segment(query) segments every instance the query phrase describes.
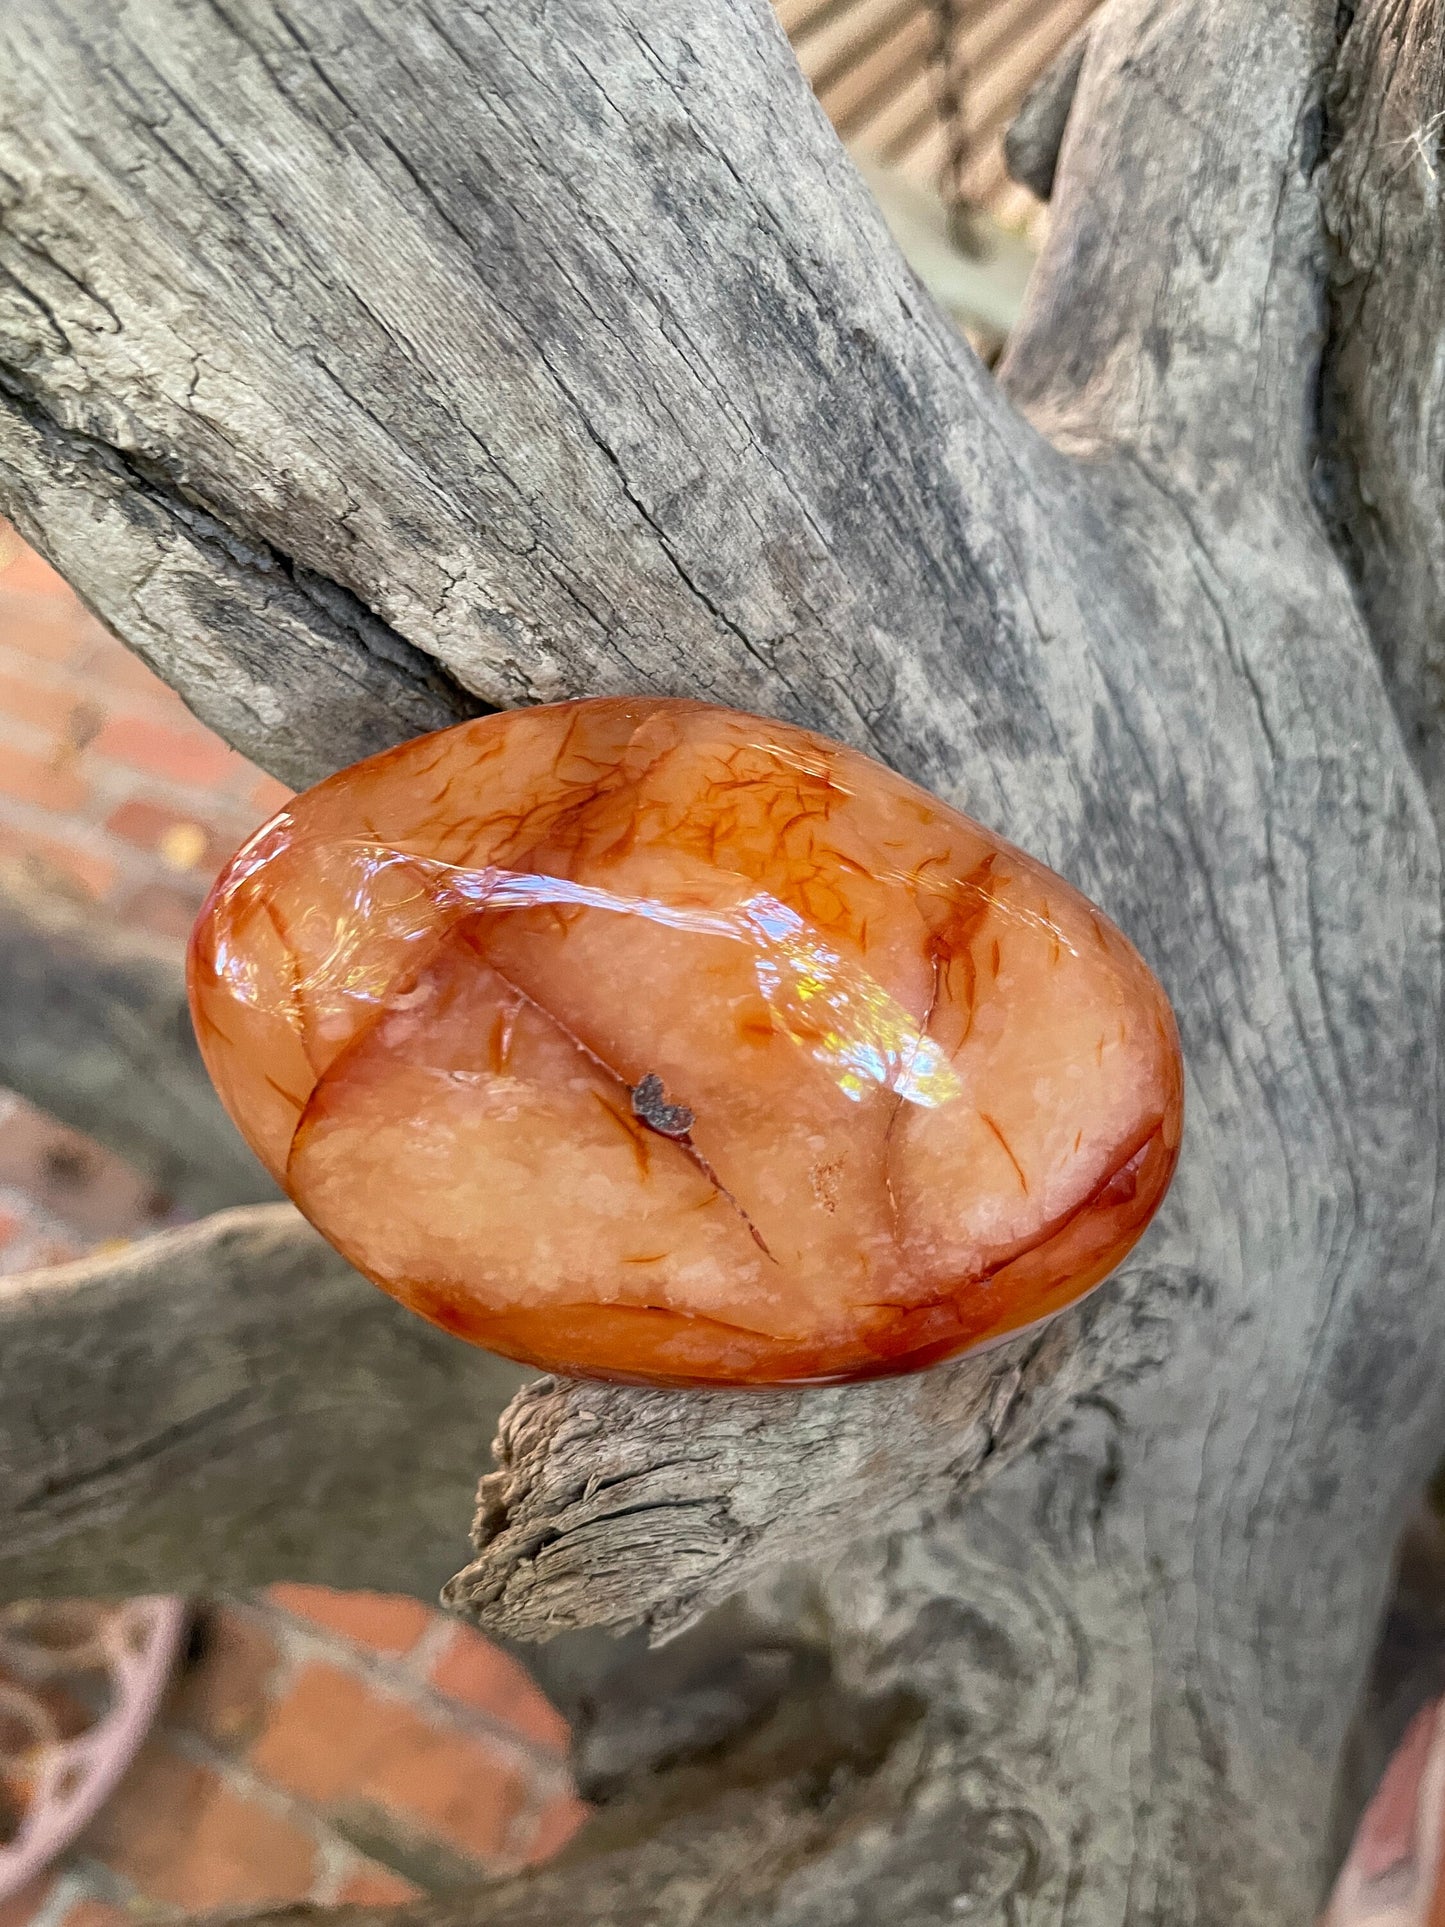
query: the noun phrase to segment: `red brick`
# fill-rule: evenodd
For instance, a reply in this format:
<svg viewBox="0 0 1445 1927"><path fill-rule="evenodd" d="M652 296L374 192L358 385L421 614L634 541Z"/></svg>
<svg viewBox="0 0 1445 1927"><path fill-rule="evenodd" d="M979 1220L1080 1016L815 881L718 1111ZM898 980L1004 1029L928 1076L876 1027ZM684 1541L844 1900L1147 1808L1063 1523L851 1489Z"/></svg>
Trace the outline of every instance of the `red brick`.
<svg viewBox="0 0 1445 1927"><path fill-rule="evenodd" d="M240 759L224 742L197 723L188 728L137 716L111 716L94 739L95 754L178 783L205 786L219 784L232 775Z"/></svg>
<svg viewBox="0 0 1445 1927"><path fill-rule="evenodd" d="M344 1798L370 1770L371 1756L385 1746L393 1727L408 1725L407 1710L382 1697L365 1682L329 1664L314 1661L302 1668L288 1695L277 1705L267 1726L250 1752L252 1768L300 1797L325 1805Z"/></svg>
<svg viewBox="0 0 1445 1927"><path fill-rule="evenodd" d="M516 1765L475 1737L430 1721L407 1702L385 1697L367 1682L328 1664L314 1663L304 1668L249 1756L255 1770L296 1795L334 1809L377 1807L473 1858L494 1861L505 1855L512 1826L528 1795L528 1778Z"/></svg>
<svg viewBox="0 0 1445 1927"><path fill-rule="evenodd" d="M247 800L257 811L262 819L272 816L291 801L295 793L285 785L268 775L262 774L247 794Z"/></svg>
<svg viewBox="0 0 1445 1927"><path fill-rule="evenodd" d="M424 1890L379 1863L368 1863L344 1879L335 1896L336 1904L378 1906L401 1904L422 1897Z"/></svg>
<svg viewBox="0 0 1445 1927"><path fill-rule="evenodd" d="M317 1875L315 1842L300 1827L229 1785L209 1768L187 1761L154 1741L145 1748L85 1837L84 1850L132 1883L146 1898L195 1912L286 1904L308 1897Z"/></svg>
<svg viewBox="0 0 1445 1927"><path fill-rule="evenodd" d="M413 1597L362 1591L340 1592L317 1586L297 1584L275 1584L267 1592L272 1605L378 1653L401 1655L410 1650L436 1617L433 1609Z"/></svg>
<svg viewBox="0 0 1445 1927"><path fill-rule="evenodd" d="M88 796L87 786L73 768L6 744L0 746L0 794L49 811L73 813L83 810Z"/></svg>
<svg viewBox="0 0 1445 1927"><path fill-rule="evenodd" d="M26 1927L32 1917L48 1896L54 1884L54 1875L44 1871L15 1894L0 1902L0 1927Z"/></svg>
<svg viewBox="0 0 1445 1927"><path fill-rule="evenodd" d="M269 1708L272 1685L282 1660L274 1640L256 1621L228 1607L209 1607L200 1628L199 1652L194 1663L181 1677L167 1707L166 1722L195 1731L223 1748L235 1748L250 1742L263 1727Z"/></svg>
<svg viewBox="0 0 1445 1927"><path fill-rule="evenodd" d="M0 557L3 567L6 588L43 596L74 600L73 592L65 581L35 552L22 544L19 554L7 562L8 548Z"/></svg>
<svg viewBox="0 0 1445 1927"><path fill-rule="evenodd" d="M88 627L77 606L43 600L39 596L25 594L12 587L10 575L0 575L0 643L26 656L58 665L74 662L88 642Z"/></svg>
<svg viewBox="0 0 1445 1927"><path fill-rule="evenodd" d="M58 738L66 737L79 703L76 692L39 679L0 671L0 710L31 726Z"/></svg>
<svg viewBox="0 0 1445 1927"><path fill-rule="evenodd" d="M24 832L0 823L0 857L21 863L43 883L68 893L97 899L105 897L114 885L118 868L113 859L82 846ZM0 758L8 753L0 748Z"/></svg>
<svg viewBox="0 0 1445 1927"><path fill-rule="evenodd" d="M221 827L210 820L210 813L191 813L141 797L133 797L117 805L106 819L105 830L128 843L155 853L172 868L212 877L244 839L248 831L232 825Z"/></svg>
<svg viewBox="0 0 1445 1927"><path fill-rule="evenodd" d="M530 1846L525 1854L524 1865L535 1866L544 1863L562 1850L592 1815L592 1807L568 1792L558 1795L543 1809Z"/></svg>
<svg viewBox="0 0 1445 1927"><path fill-rule="evenodd" d="M192 894L158 885L145 885L128 897L120 908L124 923L140 926L161 937L183 943L187 940L202 900L202 894L199 890Z"/></svg>
<svg viewBox="0 0 1445 1927"><path fill-rule="evenodd" d="M0 1113L0 1185L15 1186L90 1242L148 1229L158 1207L155 1192L124 1160L17 1100Z"/></svg>
<svg viewBox="0 0 1445 1927"><path fill-rule="evenodd" d="M458 1627L431 1669L431 1683L443 1694L502 1723L539 1745L564 1754L571 1743L568 1723L544 1696L523 1667L480 1634L467 1627Z"/></svg>

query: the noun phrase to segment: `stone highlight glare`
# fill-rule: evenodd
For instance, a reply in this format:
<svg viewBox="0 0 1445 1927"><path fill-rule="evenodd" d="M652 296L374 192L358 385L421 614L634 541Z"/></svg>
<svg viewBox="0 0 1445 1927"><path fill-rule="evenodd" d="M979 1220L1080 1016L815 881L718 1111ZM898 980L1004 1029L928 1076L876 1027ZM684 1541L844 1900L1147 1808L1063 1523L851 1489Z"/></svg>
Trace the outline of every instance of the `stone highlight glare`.
<svg viewBox="0 0 1445 1927"><path fill-rule="evenodd" d="M641 698L586 701L495 715L422 738L345 770L293 801L236 855L203 908L190 945L191 1006L207 1068L246 1139L316 1227L361 1270L413 1310L475 1343L557 1372L680 1386L815 1382L915 1369L1031 1325L1084 1294L1120 1262L1158 1207L1176 1162L1183 1109L1179 1045L1164 992L1120 932L1061 878L880 765L802 729L697 703Z"/></svg>

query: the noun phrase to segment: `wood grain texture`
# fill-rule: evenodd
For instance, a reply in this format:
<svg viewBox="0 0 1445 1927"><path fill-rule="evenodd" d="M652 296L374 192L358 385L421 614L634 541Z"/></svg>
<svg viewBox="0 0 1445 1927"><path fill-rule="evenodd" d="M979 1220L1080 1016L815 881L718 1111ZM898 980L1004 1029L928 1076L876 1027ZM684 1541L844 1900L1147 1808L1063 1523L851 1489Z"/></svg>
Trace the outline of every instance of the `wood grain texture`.
<svg viewBox="0 0 1445 1927"><path fill-rule="evenodd" d="M304 787L340 763L374 753L403 736L445 726L485 708L337 582L298 564L258 536L241 537L126 448L113 446L31 406L12 369L0 363L0 400L8 416L0 462L0 483L15 523L32 543L43 546L74 589L154 669L177 686L201 719L291 787ZM0 261L0 316L12 287Z"/></svg>
<svg viewBox="0 0 1445 1927"><path fill-rule="evenodd" d="M513 1631L636 1618L670 1628L745 1584L751 1621L826 1642L843 1730L801 1762L787 1717L664 1775L638 1766L574 1861L434 1915L469 1922L1040 1923L1270 1927L1314 1918L1333 1849L1331 1801L1399 1525L1440 1440L1441 881L1436 820L1401 723L1426 643L1379 633L1397 605L1364 596L1319 501L1322 370L1358 500L1411 433L1365 434L1391 402L1351 357L1342 279L1351 102L1384 91L1402 31L1439 84L1432 8L1309 0L1114 0L1093 23L1057 160L1050 244L997 388L916 291L762 7L557 0L546 6L148 1L17 0L0 24L1 503L203 714L284 774L316 773L383 729L389 687L406 735L422 688L443 704L655 687L783 713L866 746L1042 856L1094 895L1140 946L1176 1001L1191 1079L1185 1154L1175 1192L1134 1264L1046 1347L863 1393L749 1400L547 1385L512 1410L465 1593ZM1378 336L1434 346L1439 308L1426 267L1379 294ZM349 617L312 647L305 607L256 599L274 574L381 622L392 659ZM1404 516L1379 519L1380 580L1403 527L1435 528L1427 437ZM173 627L147 610L146 570L179 552L192 585ZM205 622L208 569L248 614ZM236 578L228 541L276 562ZM91 557L94 518L130 545ZM427 1518L436 1493L428 1459L412 1501Z"/></svg>
<svg viewBox="0 0 1445 1927"><path fill-rule="evenodd" d="M525 1376L520 1369L460 1345L407 1316L354 1273L287 1204L233 1210L113 1253L0 1281L0 1341L6 1395L0 1402L0 1596L251 1588L279 1578L433 1594L445 1575L475 1473L502 1406Z"/></svg>
<svg viewBox="0 0 1445 1927"><path fill-rule="evenodd" d="M11 408L50 438L81 435L158 478L157 513L177 498L351 596L485 701L514 702L645 687L677 688L841 727L850 738L904 753L909 713L930 725L914 756L936 762L951 739L925 685L894 693L917 666L895 646L901 626L923 624L934 658L995 644L1001 602L1018 604L1004 521L980 516L994 441L1012 449L1011 494L1027 495L1030 447L962 346L924 303L760 3L659 22L598 5L579 8L562 34L548 11L345 6L293 15L262 5L185 14L134 4L79 24L64 8L24 5L6 21L4 351ZM267 763L280 711L336 701L336 663L285 645L248 664L169 655L167 671L207 719L252 706L254 752ZM113 562L81 589L129 637L138 600ZM7 489L31 535L41 483L20 474ZM88 504L46 513L48 547L65 519L90 527ZM976 702L1010 729L1021 691ZM834 460L812 459L821 401ZM930 593L918 570L920 531L939 576ZM944 471L918 465L917 448L944 445ZM183 196L206 231L172 217Z"/></svg>
<svg viewBox="0 0 1445 1927"><path fill-rule="evenodd" d="M1355 8L1322 113L1324 207L1328 244L1330 330L1322 370L1322 441L1315 479L1317 499L1355 576L1411 748L1445 823L1445 594L1445 383L1436 324L1445 276L1440 245L1445 222L1441 199L1442 136L1445 132L1445 66L1440 57L1440 8L1370 1Z"/></svg>
<svg viewBox="0 0 1445 1927"><path fill-rule="evenodd" d="M507 1409L495 1448L499 1469L482 1480L474 1534L479 1556L447 1586L447 1602L480 1616L492 1631L517 1640L544 1640L585 1625L675 1634L777 1567L805 1559L824 1561L869 1532L918 1527L947 1495L979 1483L1038 1438L1060 1414L1113 1376L1109 1361L1117 1344L1136 1354L1146 1328L1162 1343L1170 1281L1147 1270L1125 1291L1101 1295L1032 1334L929 1373L831 1389L707 1395L701 1412L697 1398L640 1398L627 1388L540 1379Z"/></svg>

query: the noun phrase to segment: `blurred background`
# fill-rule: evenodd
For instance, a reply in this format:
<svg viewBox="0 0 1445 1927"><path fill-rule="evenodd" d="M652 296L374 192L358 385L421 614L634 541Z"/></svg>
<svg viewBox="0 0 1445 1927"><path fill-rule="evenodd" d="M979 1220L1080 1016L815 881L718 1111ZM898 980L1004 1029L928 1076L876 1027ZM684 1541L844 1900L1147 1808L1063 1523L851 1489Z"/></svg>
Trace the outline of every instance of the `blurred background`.
<svg viewBox="0 0 1445 1927"><path fill-rule="evenodd" d="M472 1631L413 1599L282 1585L260 1598L189 1602L141 1648L132 1609L51 1602L0 1611L0 1843L8 1838L12 1873L43 1805L96 1756L84 1744L151 1682L160 1688L154 1726L122 1777L80 1839L0 1901L0 1927L100 1927L300 1901L385 1902L468 1884L550 1854L582 1818L566 1767L566 1725L513 1661ZM55 573L0 523L0 858L44 885L179 949L218 865L289 793L226 747L84 610ZM178 1221L175 1209L110 1153L0 1091L0 1277L54 1264Z"/></svg>
<svg viewBox="0 0 1445 1927"><path fill-rule="evenodd" d="M458 1889L550 1857L586 1818L569 1772L567 1725L521 1668L483 1637L414 1599L284 1584L242 1599L25 1602L0 1610L0 1927L117 1927L305 1902L385 1904ZM0 521L0 862L45 891L179 953L210 883L230 852L285 801L288 792L197 723L177 698L90 615L49 567ZM1003 348L1048 218L1044 206L1005 174L1003 135L1030 86L1068 47L1096 0L773 0L814 91L859 165L912 268L987 360ZM1440 1492L1412 1523L1372 1690L1406 1734L1360 1831L1327 1927L1445 1927L1445 1721L1438 1698L1415 1713L1421 1688L1445 1689L1445 1505ZM0 1088L0 1291L8 1280L181 1222L180 1209L116 1157ZM1354 1762L1360 1786L1376 1784L1382 1760Z"/></svg>
<svg viewBox="0 0 1445 1927"><path fill-rule="evenodd" d="M550 1856L585 1816L568 1774L566 1725L510 1657L416 1600L282 1586L251 1599L23 1604L0 1612L0 1927L104 1927L297 1902L391 1902L464 1885ZM48 566L0 523L0 859L51 891L179 951L212 878L228 855L288 794L196 722L177 698L92 618ZM819 100L856 157L913 267L986 357L995 356L1017 311L1044 217L1040 204L1005 177L1002 136L1028 87L1086 18L1093 0L775 0ZM111 1154L0 1090L0 1278L67 1261L180 1221L178 1209Z"/></svg>

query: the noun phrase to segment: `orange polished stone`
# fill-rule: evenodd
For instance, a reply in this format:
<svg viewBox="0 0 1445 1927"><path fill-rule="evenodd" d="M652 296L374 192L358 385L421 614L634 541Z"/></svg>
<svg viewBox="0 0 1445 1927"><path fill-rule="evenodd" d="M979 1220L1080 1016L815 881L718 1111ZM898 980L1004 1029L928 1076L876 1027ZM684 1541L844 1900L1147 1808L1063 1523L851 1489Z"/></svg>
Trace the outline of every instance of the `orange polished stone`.
<svg viewBox="0 0 1445 1927"><path fill-rule="evenodd" d="M1183 1103L1179 1045L1164 992L1120 932L1059 877L870 759L799 728L691 702L636 698L575 703L496 715L421 739L343 771L289 804L232 860L199 918L190 953L192 1011L210 1074L246 1138L312 1221L358 1268L421 1315L488 1348L560 1372L680 1385L852 1379L921 1366L1032 1324L1082 1295L1120 1262L1159 1205L1176 1161Z"/></svg>

